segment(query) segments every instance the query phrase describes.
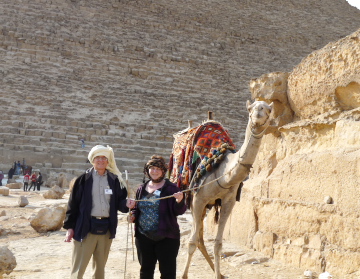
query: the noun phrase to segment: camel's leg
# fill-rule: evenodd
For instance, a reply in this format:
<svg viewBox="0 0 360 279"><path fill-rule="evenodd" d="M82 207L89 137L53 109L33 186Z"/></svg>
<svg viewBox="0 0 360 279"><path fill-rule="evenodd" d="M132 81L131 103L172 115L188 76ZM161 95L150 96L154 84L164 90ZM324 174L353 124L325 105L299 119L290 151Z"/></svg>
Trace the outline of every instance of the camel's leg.
<svg viewBox="0 0 360 279"><path fill-rule="evenodd" d="M192 256L193 256L194 252L195 252L199 242L199 235L200 229L202 225L202 216L205 209L206 204L200 200L196 198L196 194L192 202L192 206L191 210L193 219L192 226L191 236L190 236L188 244L188 252L186 265L184 269L182 278L187 279L188 277L188 272Z"/></svg>
<svg viewBox="0 0 360 279"><path fill-rule="evenodd" d="M222 204L219 221L218 224L218 229L215 241L214 248L215 273L215 277L216 279L220 279L225 278L222 274L221 276L220 267L220 259L222 248L222 239L225 226L229 216L234 206L235 202L235 196L232 194L230 192L227 199L226 197L222 199Z"/></svg>
<svg viewBox="0 0 360 279"><path fill-rule="evenodd" d="M203 221L205 217L206 213L206 209L205 207L203 213L202 217L202 221L200 224L201 226L199 230L199 240L198 247L214 272L214 266L213 262L211 259L207 251L205 246L203 237L204 231L204 225Z"/></svg>

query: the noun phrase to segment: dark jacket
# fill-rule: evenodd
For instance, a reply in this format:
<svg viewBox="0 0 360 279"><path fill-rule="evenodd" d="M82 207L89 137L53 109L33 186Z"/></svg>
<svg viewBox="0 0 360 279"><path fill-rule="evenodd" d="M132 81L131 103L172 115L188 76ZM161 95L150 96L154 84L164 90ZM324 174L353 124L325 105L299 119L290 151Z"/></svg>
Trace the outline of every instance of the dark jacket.
<svg viewBox="0 0 360 279"><path fill-rule="evenodd" d="M171 197L166 199L160 200L159 207L159 223L158 234L167 238L180 239L180 231L179 226L177 222L177 216L182 214L186 211L185 198L179 203L177 203L175 198ZM164 197L173 195L175 193L181 190L173 183L166 179L161 191L160 197ZM139 217L141 213L139 209L136 206L133 212L135 215L135 237L139 235L138 224ZM149 181L139 187L136 194L136 199L139 200L145 195L145 187Z"/></svg>
<svg viewBox="0 0 360 279"><path fill-rule="evenodd" d="M93 182L92 173L93 167L76 179L70 196L63 228L67 229L74 228L74 234L73 238L78 241L82 241L90 231L91 214L92 204L92 190ZM118 225L117 210L119 210L124 213L128 212L129 210L126 206L127 190L120 187L120 183L118 177L107 170L107 177L109 186L112 190L112 194L110 200L110 238L114 238L116 233L117 223Z"/></svg>

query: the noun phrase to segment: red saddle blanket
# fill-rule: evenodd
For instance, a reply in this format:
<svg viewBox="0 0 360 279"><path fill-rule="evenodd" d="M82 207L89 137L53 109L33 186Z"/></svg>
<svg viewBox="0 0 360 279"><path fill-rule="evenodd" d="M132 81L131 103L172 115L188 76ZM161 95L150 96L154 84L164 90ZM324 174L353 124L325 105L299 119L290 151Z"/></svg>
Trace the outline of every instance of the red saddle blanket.
<svg viewBox="0 0 360 279"><path fill-rule="evenodd" d="M169 164L169 178L171 182L176 183L181 190L188 189L192 177L198 163L214 149L216 149L224 143L227 143L235 148L235 146L232 141L229 134L226 129L224 129L220 123L213 121L209 121L201 125L178 133L174 135L174 142Z"/></svg>

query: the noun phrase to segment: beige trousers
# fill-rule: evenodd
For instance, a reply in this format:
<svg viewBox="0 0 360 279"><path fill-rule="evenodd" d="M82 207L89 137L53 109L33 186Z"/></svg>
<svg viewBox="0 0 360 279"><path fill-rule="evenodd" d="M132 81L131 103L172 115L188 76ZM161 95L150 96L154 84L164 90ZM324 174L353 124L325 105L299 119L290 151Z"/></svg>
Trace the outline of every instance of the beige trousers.
<svg viewBox="0 0 360 279"><path fill-rule="evenodd" d="M72 264L71 279L79 279L83 278L86 268L92 256L93 258L92 263L93 279L105 279L105 267L108 257L110 249L112 243L112 239L109 239L110 235L109 231L106 235L97 235L89 233L88 234L85 239L81 242L74 240L73 243L74 243L72 257Z"/></svg>

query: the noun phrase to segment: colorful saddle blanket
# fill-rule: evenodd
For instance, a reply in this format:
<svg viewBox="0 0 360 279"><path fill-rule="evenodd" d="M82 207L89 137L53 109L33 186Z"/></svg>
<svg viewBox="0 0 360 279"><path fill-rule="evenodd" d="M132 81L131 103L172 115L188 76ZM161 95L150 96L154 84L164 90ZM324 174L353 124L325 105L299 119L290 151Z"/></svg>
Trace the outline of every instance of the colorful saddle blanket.
<svg viewBox="0 0 360 279"><path fill-rule="evenodd" d="M181 190L188 189L192 177L199 162L213 150L219 147L224 143L228 143L230 146L235 147L227 131L222 126L220 123L213 121L209 121L197 127L186 130L174 135L174 142L169 164L169 178L171 182L176 183Z"/></svg>

